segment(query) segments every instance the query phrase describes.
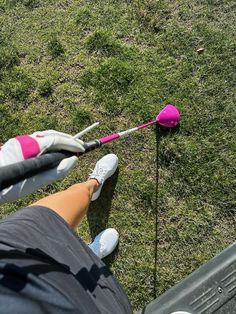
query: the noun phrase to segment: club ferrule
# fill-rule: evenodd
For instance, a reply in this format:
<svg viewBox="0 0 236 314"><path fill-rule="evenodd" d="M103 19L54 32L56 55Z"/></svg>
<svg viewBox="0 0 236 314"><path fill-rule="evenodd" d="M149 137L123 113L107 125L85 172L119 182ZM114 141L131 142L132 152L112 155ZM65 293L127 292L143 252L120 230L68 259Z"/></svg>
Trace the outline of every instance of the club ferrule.
<svg viewBox="0 0 236 314"><path fill-rule="evenodd" d="M96 139L85 143L84 144L85 152L91 151L101 146L103 144L99 141L101 140Z"/></svg>

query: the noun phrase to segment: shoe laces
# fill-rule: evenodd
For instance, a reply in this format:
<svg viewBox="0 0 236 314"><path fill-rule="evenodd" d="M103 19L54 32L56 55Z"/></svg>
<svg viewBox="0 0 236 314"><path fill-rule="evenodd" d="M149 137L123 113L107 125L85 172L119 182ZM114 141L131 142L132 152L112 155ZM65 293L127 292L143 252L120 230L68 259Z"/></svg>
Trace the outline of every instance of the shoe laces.
<svg viewBox="0 0 236 314"><path fill-rule="evenodd" d="M98 165L92 172L90 176L91 178L95 178L98 179L101 184L105 183L104 182L104 177L106 174L108 170L106 166L100 166Z"/></svg>

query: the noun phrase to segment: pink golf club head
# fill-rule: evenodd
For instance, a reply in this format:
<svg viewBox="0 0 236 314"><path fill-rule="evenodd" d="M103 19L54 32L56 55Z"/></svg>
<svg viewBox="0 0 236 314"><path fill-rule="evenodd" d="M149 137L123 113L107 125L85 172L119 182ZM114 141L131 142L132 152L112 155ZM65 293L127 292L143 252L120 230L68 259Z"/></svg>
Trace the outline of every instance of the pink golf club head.
<svg viewBox="0 0 236 314"><path fill-rule="evenodd" d="M169 128L173 128L177 126L180 120L180 114L176 107L171 104L168 104L163 108L157 116L156 118L156 122L157 122L161 125Z"/></svg>

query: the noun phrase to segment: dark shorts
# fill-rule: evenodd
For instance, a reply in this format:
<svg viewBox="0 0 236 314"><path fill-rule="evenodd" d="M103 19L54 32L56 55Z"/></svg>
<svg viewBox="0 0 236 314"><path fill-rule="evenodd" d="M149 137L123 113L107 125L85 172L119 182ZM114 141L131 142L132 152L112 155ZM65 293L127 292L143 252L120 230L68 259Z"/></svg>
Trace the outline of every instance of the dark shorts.
<svg viewBox="0 0 236 314"><path fill-rule="evenodd" d="M4 219L0 221L0 268L6 267L9 263L13 264L18 268L30 270L31 275L49 285L58 291L76 308L80 309L81 313L132 313L131 308L128 300L121 286L103 263L73 231L69 226L62 218L49 208L38 206L31 206L20 210Z"/></svg>

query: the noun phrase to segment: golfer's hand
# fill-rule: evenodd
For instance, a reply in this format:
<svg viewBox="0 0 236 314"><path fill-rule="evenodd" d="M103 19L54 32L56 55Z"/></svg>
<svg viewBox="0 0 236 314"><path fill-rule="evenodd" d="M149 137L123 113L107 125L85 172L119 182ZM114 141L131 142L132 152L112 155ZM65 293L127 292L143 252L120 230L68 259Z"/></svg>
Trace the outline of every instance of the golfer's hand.
<svg viewBox="0 0 236 314"><path fill-rule="evenodd" d="M31 135L18 136L8 141L1 147L0 154L0 167L5 166L31 158L36 157L46 152L52 151L65 150L73 152L84 152L83 142L81 140L75 139L71 136L67 134L50 130L47 131L36 132ZM10 187L0 191L0 203L10 202L29 194L42 187L65 176L76 164L78 160L76 156L72 156L61 161L61 163L56 167L47 171L45 171L32 177L26 179L15 185L10 186Z"/></svg>

